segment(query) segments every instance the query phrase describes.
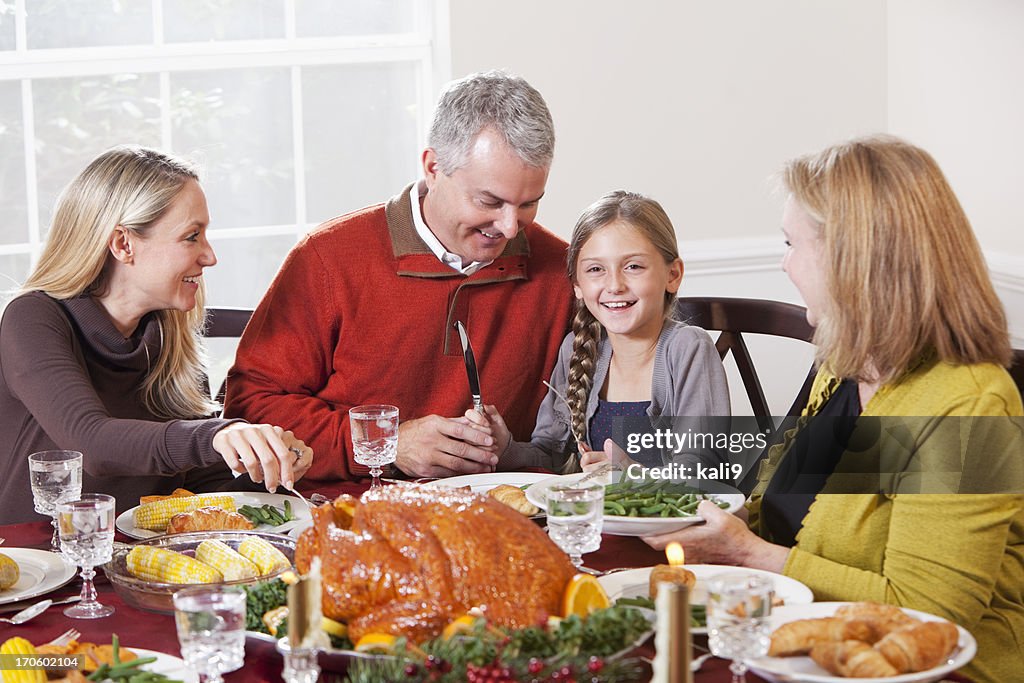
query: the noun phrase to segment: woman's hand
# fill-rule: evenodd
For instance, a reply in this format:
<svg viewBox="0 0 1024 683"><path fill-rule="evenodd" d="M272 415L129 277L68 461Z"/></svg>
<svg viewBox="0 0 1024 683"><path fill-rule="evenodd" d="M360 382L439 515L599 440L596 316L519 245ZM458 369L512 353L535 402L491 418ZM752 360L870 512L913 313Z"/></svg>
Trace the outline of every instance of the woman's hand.
<svg viewBox="0 0 1024 683"><path fill-rule="evenodd" d="M486 404L483 414L474 409L467 410L464 416L466 420L479 429L488 432L494 440L493 449L496 454L500 456L508 447L512 439L511 434L504 420L494 405Z"/></svg>
<svg viewBox="0 0 1024 683"><path fill-rule="evenodd" d="M312 450L290 432L274 425L237 422L228 425L214 435L212 445L232 471L239 474L247 473L255 483L263 482L268 491L274 492L281 483L290 489L296 480L307 472L312 463Z"/></svg>
<svg viewBox="0 0 1024 683"><path fill-rule="evenodd" d="M715 503L705 500L696 509L706 523L692 525L677 531L659 535L643 537L644 542L661 551L669 542L676 541L683 545L687 563L738 565L781 573L789 553L788 548L770 543L754 534L741 519L719 508Z"/></svg>

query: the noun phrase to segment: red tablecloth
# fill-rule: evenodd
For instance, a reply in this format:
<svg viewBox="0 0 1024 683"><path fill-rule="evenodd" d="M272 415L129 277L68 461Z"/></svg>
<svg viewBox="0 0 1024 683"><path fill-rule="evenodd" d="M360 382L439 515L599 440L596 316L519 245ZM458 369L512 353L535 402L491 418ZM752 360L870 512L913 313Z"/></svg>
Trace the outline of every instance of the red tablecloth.
<svg viewBox="0 0 1024 683"><path fill-rule="evenodd" d="M115 607L116 611L111 617L94 620L68 619L62 615L62 607L55 607L27 623L16 627L0 623L0 640L13 635L21 635L34 643L47 642L72 626L82 632L82 642L110 642L111 635L116 633L125 645L180 655L173 617L139 610L125 604L113 591L101 571L95 579L100 601ZM664 556L636 538L604 535L600 550L584 557L586 565L598 569L628 566L649 566L664 561ZM250 640L247 644L245 668L224 676L227 683L280 683L281 658L269 647L255 644ZM48 549L52 530L48 519L35 523L0 526L0 536L6 539L5 546ZM731 680L726 660L711 659L694 677L695 683L725 683ZM367 487L362 484L345 483L317 489L325 495L333 496L343 492L357 494ZM76 594L80 588L80 580L76 580L47 596L55 599ZM649 657L653 655L653 645L649 642L639 654ZM752 683L764 680L749 673L746 678ZM131 541L119 534L118 540ZM966 681L952 676L949 680ZM698 639L698 644L706 645L705 641Z"/></svg>

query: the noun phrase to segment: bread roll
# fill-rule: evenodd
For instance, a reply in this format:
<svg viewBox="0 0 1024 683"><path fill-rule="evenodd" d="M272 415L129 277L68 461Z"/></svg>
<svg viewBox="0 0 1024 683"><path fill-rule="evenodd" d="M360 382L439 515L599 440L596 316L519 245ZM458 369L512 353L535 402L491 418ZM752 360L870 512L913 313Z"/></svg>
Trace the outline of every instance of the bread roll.
<svg viewBox="0 0 1024 683"><path fill-rule="evenodd" d="M915 673L935 667L945 661L956 646L959 640L959 632L954 624L943 621L929 621L910 625L892 632L879 641L875 646L896 669L900 673Z"/></svg>
<svg viewBox="0 0 1024 683"><path fill-rule="evenodd" d="M864 642L855 640L819 642L811 649L810 654L813 661L833 675L856 678L877 678L897 675L898 671L888 662L882 654Z"/></svg>
<svg viewBox="0 0 1024 683"><path fill-rule="evenodd" d="M864 641L873 633L868 623L858 619L829 618L807 619L793 621L782 625L773 632L768 655L782 657L808 654L815 645L822 642L852 640Z"/></svg>
<svg viewBox="0 0 1024 683"><path fill-rule="evenodd" d="M178 513L171 517L166 530L166 534L172 534L199 531L224 530L252 530L254 526L248 519L236 512L230 512L214 507L202 507L190 512Z"/></svg>
<svg viewBox="0 0 1024 683"><path fill-rule="evenodd" d="M503 484L493 488L488 491L488 495L526 516L531 516L537 514L540 510L535 506L529 502L523 490L515 486Z"/></svg>

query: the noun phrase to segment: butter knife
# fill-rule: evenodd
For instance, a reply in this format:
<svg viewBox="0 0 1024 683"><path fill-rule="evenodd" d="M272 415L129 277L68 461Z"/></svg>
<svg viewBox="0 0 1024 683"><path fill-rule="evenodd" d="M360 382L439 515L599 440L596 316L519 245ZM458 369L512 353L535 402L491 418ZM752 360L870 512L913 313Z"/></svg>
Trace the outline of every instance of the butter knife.
<svg viewBox="0 0 1024 683"><path fill-rule="evenodd" d="M481 395L479 377L474 354L464 324L460 321L456 321L454 325L458 331L462 347L470 391L474 408L478 413L483 414L483 405Z"/></svg>

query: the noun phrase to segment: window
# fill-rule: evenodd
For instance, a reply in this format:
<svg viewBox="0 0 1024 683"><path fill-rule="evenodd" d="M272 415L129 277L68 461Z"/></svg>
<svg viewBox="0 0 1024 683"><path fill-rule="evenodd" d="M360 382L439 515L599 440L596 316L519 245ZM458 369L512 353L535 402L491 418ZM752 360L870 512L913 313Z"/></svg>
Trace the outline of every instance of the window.
<svg viewBox="0 0 1024 683"><path fill-rule="evenodd" d="M0 216L0 290L21 284L39 253L58 193L98 152L120 143L137 143L169 150L199 161L211 212L210 237L220 262L206 273L210 305L254 307L296 239L324 219L391 197L418 174L417 158L438 88L448 77L447 0L0 0Z"/></svg>

